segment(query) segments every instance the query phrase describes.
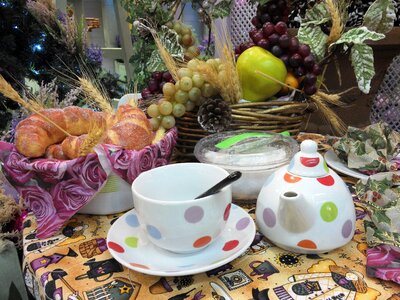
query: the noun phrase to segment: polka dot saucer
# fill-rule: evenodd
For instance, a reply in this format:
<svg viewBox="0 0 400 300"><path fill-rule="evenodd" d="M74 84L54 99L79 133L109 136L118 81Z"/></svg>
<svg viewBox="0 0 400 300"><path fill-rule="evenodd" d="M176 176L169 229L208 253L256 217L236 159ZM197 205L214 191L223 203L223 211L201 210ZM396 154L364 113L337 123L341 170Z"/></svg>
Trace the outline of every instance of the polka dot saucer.
<svg viewBox="0 0 400 300"><path fill-rule="evenodd" d="M111 254L115 259L127 268L146 274L160 276L180 276L198 274L216 268L233 260L242 254L250 245L253 241L256 232L255 223L248 213L238 206L232 204L230 216L227 222L225 229L217 239L207 247L199 251L188 254L181 254L175 253L159 248L150 242L139 221L136 214L135 209L133 209L122 216L112 225L108 233L107 240L108 247Z"/></svg>

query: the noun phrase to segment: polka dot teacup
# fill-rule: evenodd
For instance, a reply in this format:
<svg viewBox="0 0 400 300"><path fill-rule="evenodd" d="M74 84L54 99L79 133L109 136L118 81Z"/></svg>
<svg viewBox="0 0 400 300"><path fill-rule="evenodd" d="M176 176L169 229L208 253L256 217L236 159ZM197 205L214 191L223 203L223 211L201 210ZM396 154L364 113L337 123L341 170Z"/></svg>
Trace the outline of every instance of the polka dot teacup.
<svg viewBox="0 0 400 300"><path fill-rule="evenodd" d="M197 251L206 247L216 239L223 230L230 213L232 194L230 185L213 195L199 199L195 198L230 174L226 170L216 166L199 163L179 163L160 167L141 173L135 180L132 185L133 198L136 211L144 233L148 236L149 240L159 247L176 253L188 253Z"/></svg>

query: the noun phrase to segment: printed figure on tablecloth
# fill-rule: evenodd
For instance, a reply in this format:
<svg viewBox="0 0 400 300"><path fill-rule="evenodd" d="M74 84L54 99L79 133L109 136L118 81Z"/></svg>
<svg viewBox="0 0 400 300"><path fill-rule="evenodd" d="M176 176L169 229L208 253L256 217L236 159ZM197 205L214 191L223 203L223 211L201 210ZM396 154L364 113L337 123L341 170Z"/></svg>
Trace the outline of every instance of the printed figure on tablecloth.
<svg viewBox="0 0 400 300"><path fill-rule="evenodd" d="M85 258L91 258L95 256L99 255L106 251L108 249L106 241L104 238L97 238L84 242L79 245L79 251L82 257Z"/></svg>
<svg viewBox="0 0 400 300"><path fill-rule="evenodd" d="M117 277L105 284L80 293L80 291L74 289L65 278L68 274L63 270L57 269L53 271L44 273L41 277L41 282L45 292L46 299L53 299L62 300L64 292L67 294L67 300L99 300L103 299L126 300L135 300L139 292L141 285L138 283L122 277Z"/></svg>
<svg viewBox="0 0 400 300"><path fill-rule="evenodd" d="M266 260L262 261L252 261L249 265L249 266L252 270L252 271L249 276L260 276L256 279L263 280L268 280L268 277L276 273L279 273L279 271L273 264Z"/></svg>
<svg viewBox="0 0 400 300"><path fill-rule="evenodd" d="M84 292L84 300L101 300L105 299L126 300L133 300L137 299L138 294L141 287L141 284L122 277L116 277L112 281L108 283L95 288Z"/></svg>
<svg viewBox="0 0 400 300"><path fill-rule="evenodd" d="M269 290L266 296L265 290L262 298L257 295L253 289L253 295L255 300L268 299L290 300L313 299L336 300L375 300L381 294L376 290L368 287L361 274L353 270L343 267L337 266L335 262L329 259L320 261L309 268L307 274L298 274L288 277L288 283Z"/></svg>
<svg viewBox="0 0 400 300"><path fill-rule="evenodd" d="M45 255L35 259L31 261L30 265L34 273L35 272L41 268L46 268L50 265L52 264L56 264L61 260L66 257L74 257L74 258L78 256L78 254L70 248L68 248L68 252L65 254L59 253L55 253L51 255Z"/></svg>
<svg viewBox="0 0 400 300"><path fill-rule="evenodd" d="M25 236L24 240L25 245L24 247L25 253L34 252L42 252L56 246L60 247L79 242L86 239L86 237L83 233L88 227L88 225L81 222L77 222L76 219L71 219L62 230L61 234L45 239L36 239L36 231L33 232Z"/></svg>
<svg viewBox="0 0 400 300"><path fill-rule="evenodd" d="M193 276L189 275L187 276L163 277L162 277L156 282L149 287L149 289L150 293L155 295L160 294L169 293L177 290L179 291L184 288L188 288L193 285L194 281Z"/></svg>
<svg viewBox="0 0 400 300"><path fill-rule="evenodd" d="M93 258L84 263L84 265L90 267L86 274L82 274L76 277L75 280L89 279L93 279L98 282L101 282L109 279L114 273L123 272L123 266L114 259L113 258L101 261L97 261Z"/></svg>

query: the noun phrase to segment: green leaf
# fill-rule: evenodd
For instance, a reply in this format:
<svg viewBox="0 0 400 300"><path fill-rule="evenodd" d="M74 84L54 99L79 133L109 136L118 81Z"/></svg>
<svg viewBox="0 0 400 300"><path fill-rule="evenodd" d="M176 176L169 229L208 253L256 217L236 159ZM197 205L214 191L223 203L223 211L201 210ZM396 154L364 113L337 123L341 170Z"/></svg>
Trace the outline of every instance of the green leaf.
<svg viewBox="0 0 400 300"><path fill-rule="evenodd" d="M367 45L363 44L355 44L351 49L351 61L355 74L358 84L359 89L366 94L369 93L371 86L371 81L375 74L374 66L374 62L373 51L371 47Z"/></svg>
<svg viewBox="0 0 400 300"><path fill-rule="evenodd" d="M307 44L310 48L315 57L318 62L322 60L325 55L326 51L326 44L327 36L321 29L318 25L304 25L302 24L299 28L297 36L299 41L304 44Z"/></svg>
<svg viewBox="0 0 400 300"><path fill-rule="evenodd" d="M302 24L307 25L311 24L318 25L328 22L330 19L330 14L324 2L315 5L311 8L307 10L304 18L301 23Z"/></svg>
<svg viewBox="0 0 400 300"><path fill-rule="evenodd" d="M231 10L232 2L234 1L230 0L223 0L219 2L212 8L211 12L211 16L213 19L222 18L223 18L229 15Z"/></svg>
<svg viewBox="0 0 400 300"><path fill-rule="evenodd" d="M367 27L363 26L364 27L353 28L344 33L343 34L335 43L331 44L331 46L337 44L344 44L342 43L351 44L361 44L365 42L366 40L370 40L377 41L384 38L386 36L383 34L372 31L370 31Z"/></svg>
<svg viewBox="0 0 400 300"><path fill-rule="evenodd" d="M374 31L380 33L387 33L392 29L394 25L394 21L396 17L394 5L394 1L390 0L375 0L368 9L364 16L363 26L366 26L369 30Z"/></svg>
<svg viewBox="0 0 400 300"><path fill-rule="evenodd" d="M177 60L184 61L184 49L179 43L178 39L178 35L175 31L171 30L166 26L162 26L160 31L158 33L161 43L172 57ZM165 65L161 58L157 49L152 52L147 64L147 71L151 72L158 71L166 70Z"/></svg>
<svg viewBox="0 0 400 300"><path fill-rule="evenodd" d="M362 156L362 155L366 154L365 143L358 141L356 141L354 145L354 148L355 152L358 156Z"/></svg>
<svg viewBox="0 0 400 300"><path fill-rule="evenodd" d="M321 61L325 55L326 51L326 44L327 36L321 29L319 25L328 22L330 18L330 15L325 3L322 2L313 6L313 7L307 10L305 16L302 21L297 36L301 43L309 45L313 54L316 57L317 61Z"/></svg>

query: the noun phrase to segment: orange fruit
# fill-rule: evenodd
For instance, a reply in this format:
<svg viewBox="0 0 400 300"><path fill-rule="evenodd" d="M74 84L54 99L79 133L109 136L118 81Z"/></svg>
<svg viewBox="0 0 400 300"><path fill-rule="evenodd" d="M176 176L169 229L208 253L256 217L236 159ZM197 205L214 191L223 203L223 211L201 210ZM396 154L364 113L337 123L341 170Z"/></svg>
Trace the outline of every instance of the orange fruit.
<svg viewBox="0 0 400 300"><path fill-rule="evenodd" d="M300 83L299 79L294 76L291 72L288 72L284 82L285 82L285 84L289 86L294 88L298 88ZM283 86L281 90L280 89L280 94L281 94L285 95L291 93L289 92L293 91L286 86Z"/></svg>

